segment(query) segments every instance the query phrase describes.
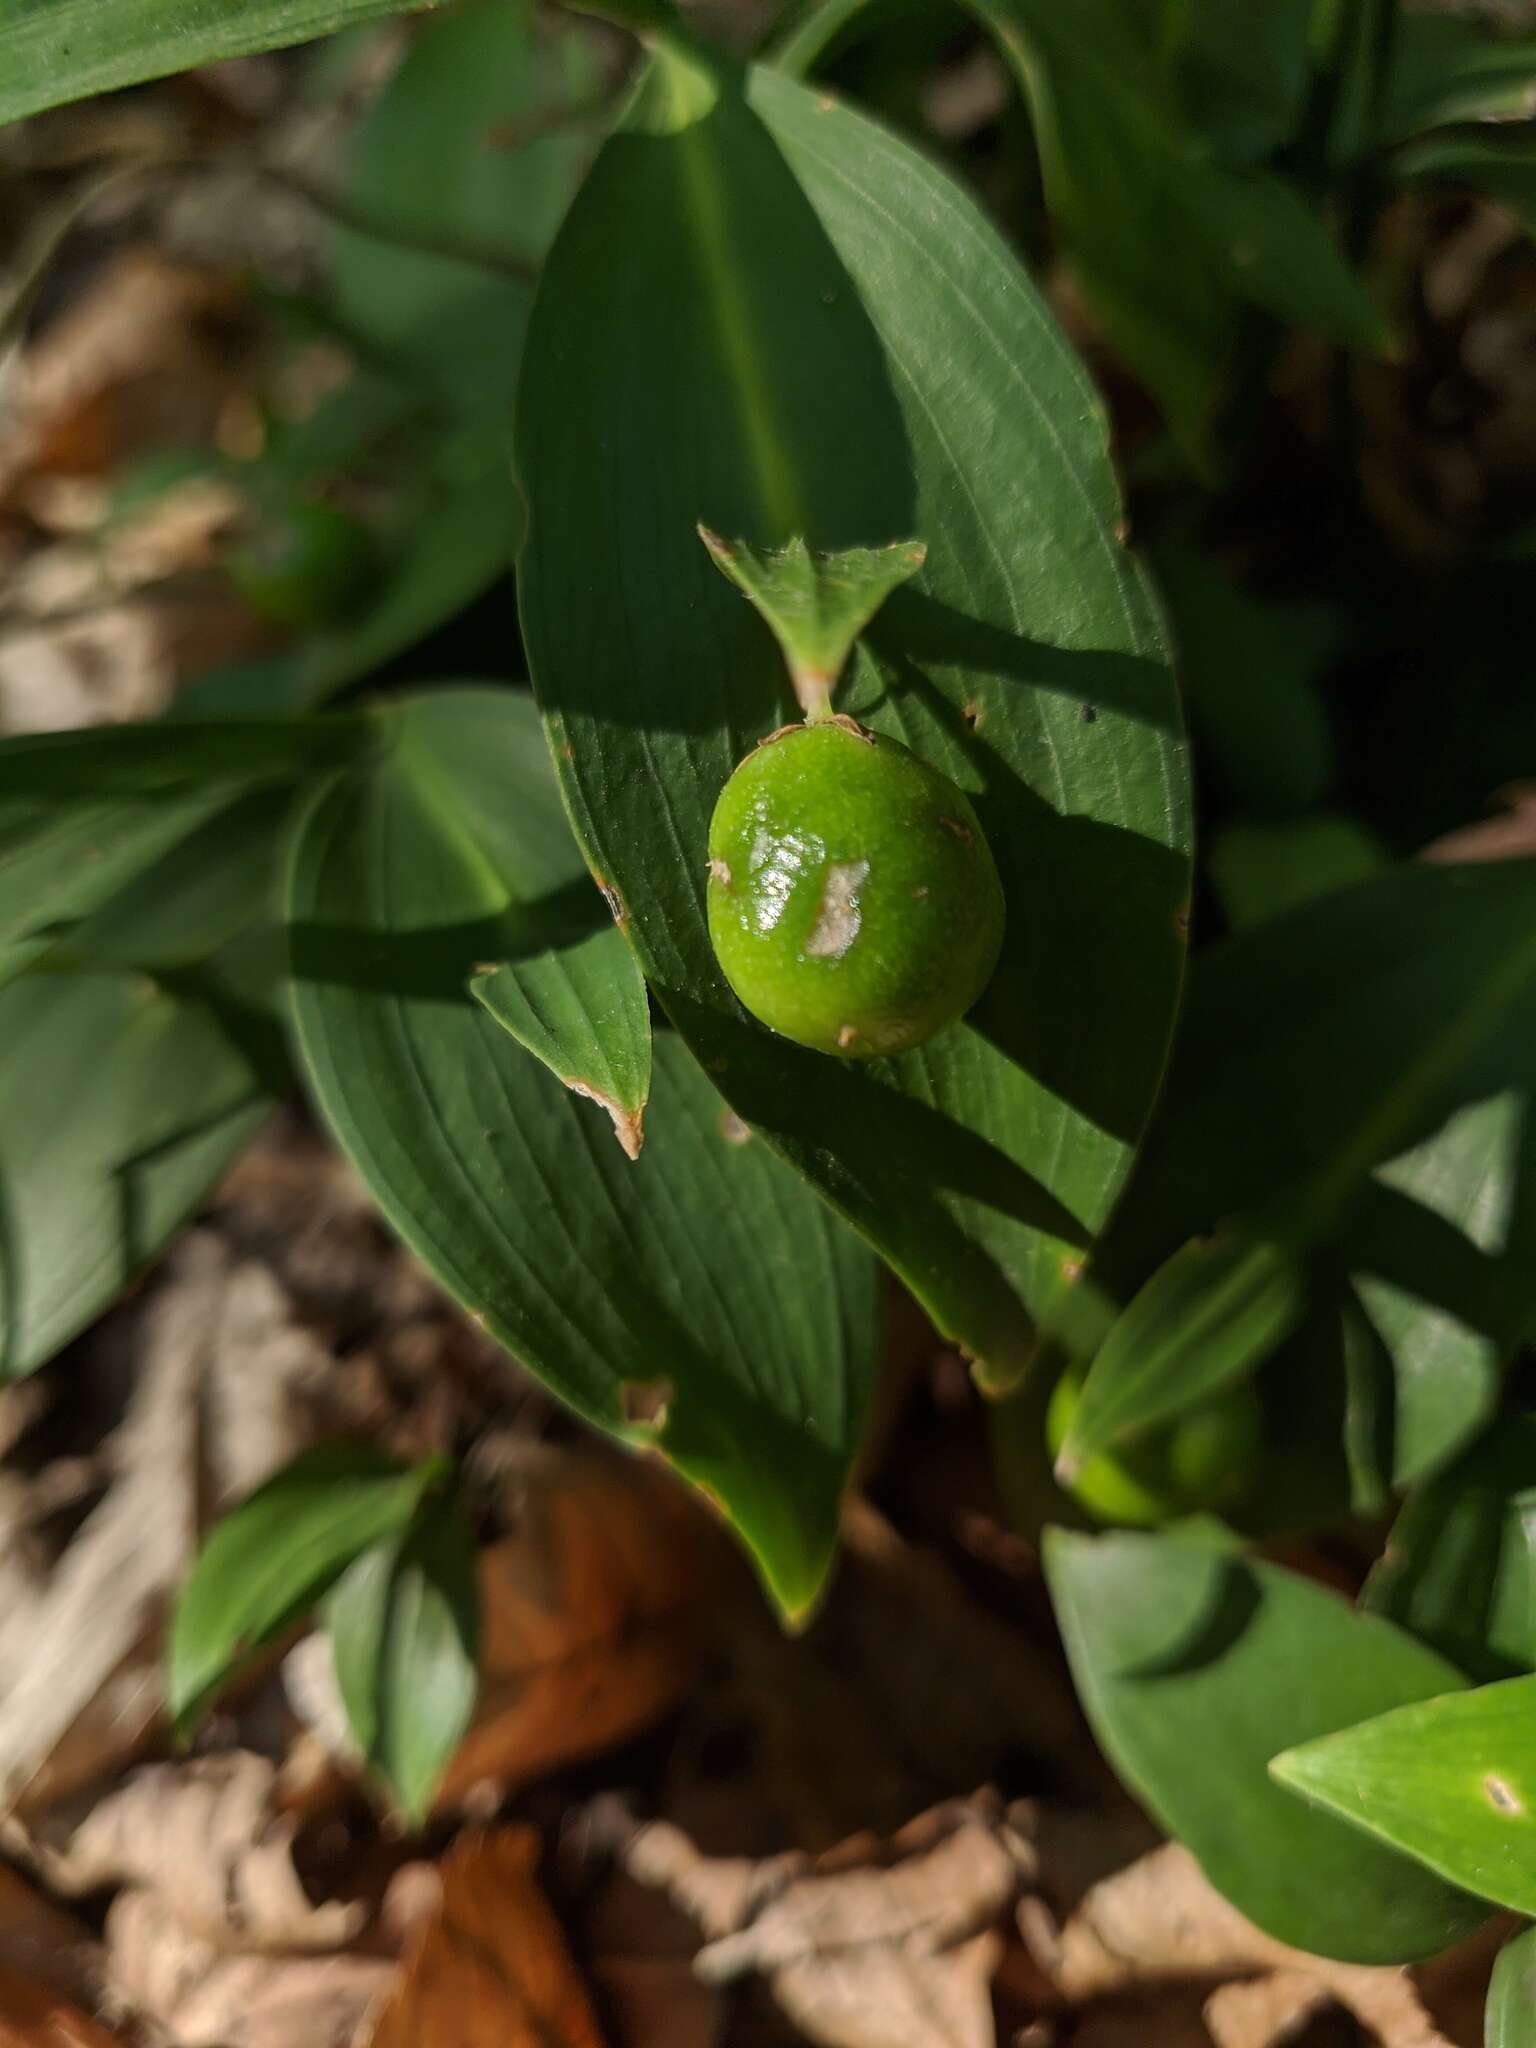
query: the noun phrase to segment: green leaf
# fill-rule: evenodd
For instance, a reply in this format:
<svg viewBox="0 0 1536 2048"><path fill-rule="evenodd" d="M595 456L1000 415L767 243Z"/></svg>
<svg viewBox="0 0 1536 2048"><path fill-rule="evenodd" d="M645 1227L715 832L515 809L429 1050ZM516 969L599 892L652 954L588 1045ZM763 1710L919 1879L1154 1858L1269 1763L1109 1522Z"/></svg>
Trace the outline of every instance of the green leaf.
<svg viewBox="0 0 1536 2048"><path fill-rule="evenodd" d="M0 742L0 983L43 956L67 928L101 908L135 875L150 868L245 789L292 778L307 767L333 765L353 751L361 730L354 721L244 722L207 728L156 724L24 737Z"/></svg>
<svg viewBox="0 0 1536 2048"><path fill-rule="evenodd" d="M1424 1865L1453 1885L1525 1914L1536 1912L1536 1677L1526 1676L1398 1706L1360 1723L1286 1749L1269 1767L1276 1781Z"/></svg>
<svg viewBox="0 0 1536 2048"><path fill-rule="evenodd" d="M539 17L525 0L474 0L427 23L356 132L345 189L350 206L421 241L480 246L499 257L500 267L400 247L399 241L345 230L337 236L334 258L335 304L348 325L425 381L456 411L473 417L482 436L502 443L502 484L519 352L532 295L531 272L543 255L595 145L560 119L594 107L602 80L594 41L565 14Z"/></svg>
<svg viewBox="0 0 1536 2048"><path fill-rule="evenodd" d="M270 1108L266 1074L209 1006L135 973L29 974L0 991L0 1249L0 1380L16 1378L40 1366L110 1303L185 1220L254 1132Z"/></svg>
<svg viewBox="0 0 1536 2048"><path fill-rule="evenodd" d="M1335 1248L1360 1281L1362 1301L1392 1350L1397 1370L1396 1479L1402 1484L1465 1441L1486 1416L1499 1364L1531 1313L1530 1203L1518 1204L1521 1120L1510 1102L1497 1140L1482 1105L1498 1095L1528 1096L1536 1002L1536 863L1508 862L1453 868L1405 867L1271 921L1201 956L1167 1096L1134 1184L1092 1268L1100 1288L1124 1301L1185 1238L1237 1217Z"/></svg>
<svg viewBox="0 0 1536 2048"><path fill-rule="evenodd" d="M433 0L240 0L239 6L210 8L204 0L14 0L5 20L6 68L0 80L0 124L39 110L216 61L311 40L348 25L431 4Z"/></svg>
<svg viewBox="0 0 1536 2048"><path fill-rule="evenodd" d="M429 1501L406 1530L374 1543L348 1567L327 1597L326 1614L339 1690L358 1748L392 1793L400 1812L413 1823L423 1819L443 1772L471 1719L478 1686L479 1598L474 1539L454 1501Z"/></svg>
<svg viewBox="0 0 1536 2048"><path fill-rule="evenodd" d="M1339 638L1339 619L1323 606L1265 603L1235 582L1182 522L1155 532L1148 546L1151 562L1171 619L1188 716L1200 757L1203 782L1232 809L1257 817L1287 817L1320 804L1335 773L1329 720L1317 687L1318 676Z"/></svg>
<svg viewBox="0 0 1536 2048"><path fill-rule="evenodd" d="M1457 1460L1416 1490L1405 1504L1363 1595L1365 1605L1424 1639L1475 1678L1494 1679L1536 1669L1536 1419L1520 1415L1497 1422Z"/></svg>
<svg viewBox="0 0 1536 2048"><path fill-rule="evenodd" d="M1299 1948L1360 1963L1410 1962L1443 1949L1481 1923L1486 1910L1412 1863L1288 1795L1267 1774L1276 1751L1409 1701L1453 1690L1464 1681L1439 1656L1375 1617L1355 1614L1339 1597L1294 1574L1179 1537L1118 1534L1091 1539L1057 1530L1047 1533L1044 1563L1079 1695L1100 1743L1128 1787L1164 1827L1194 1852L1215 1887L1268 1934Z"/></svg>
<svg viewBox="0 0 1536 2048"><path fill-rule="evenodd" d="M1120 1187L1160 1078L1182 968L1177 913L1187 887L1187 788L1172 684L1153 606L1116 536L1118 513L1101 408L1026 277L963 192L871 122L768 71L737 77L664 49L597 163L550 256L534 313L519 402L519 468L534 514L518 577L531 670L579 838L618 899L650 985L730 1102L858 1225L932 1312L1001 1381L1017 1371L1028 1343L1023 1309L1055 1293L1064 1261L1100 1227ZM953 777L973 799L1004 881L1010 925L993 985L968 1020L900 1059L850 1066L778 1040L745 1017L719 974L704 917L708 818L741 756L795 710L772 634L713 570L695 535L698 521L759 547L878 548L920 532L929 550L921 573L889 598L856 651L843 707Z"/></svg>
<svg viewBox="0 0 1536 2048"><path fill-rule="evenodd" d="M571 842L533 704L519 693L442 692L398 709L388 761L337 782L314 806L297 845L291 888L296 1021L312 1085L327 1120L392 1223L451 1293L557 1395L596 1425L624 1435L632 1392L668 1390L658 1443L675 1465L723 1503L784 1609L799 1614L815 1598L835 1544L839 1498L863 1422L874 1355L875 1262L760 1143L750 1142L672 1032L659 1035L644 1156L631 1166L594 1115L465 992L476 962L527 957L587 936L609 917Z"/></svg>
<svg viewBox="0 0 1536 2048"><path fill-rule="evenodd" d="M1257 162L1295 138L1302 124L1312 81L1311 48L1314 0L1256 0L1237 10L1226 0L1167 0L1162 9L1164 54L1191 123L1230 161Z"/></svg>
<svg viewBox="0 0 1536 2048"><path fill-rule="evenodd" d="M1405 183L1442 184L1482 191L1507 207L1530 233L1536 233L1536 132L1526 126L1507 136L1455 133L1431 136L1397 153L1392 161L1395 174ZM1532 59L1526 90L1528 97L1536 91L1536 59Z"/></svg>
<svg viewBox="0 0 1536 2048"><path fill-rule="evenodd" d="M432 1459L407 1472L367 1444L336 1443L317 1446L301 1454L220 1520L206 1541L177 1601L168 1643L167 1704L179 1734L189 1734L212 1697L253 1652L281 1635L319 1600L346 1567L368 1547L409 1525L428 1489L442 1482L444 1462Z"/></svg>
<svg viewBox="0 0 1536 2048"><path fill-rule="evenodd" d="M782 649L801 708L809 718L828 714L832 693L854 644L891 592L915 576L927 553L922 541L892 542L881 547L814 551L798 536L777 550L756 548L746 541L726 539L701 525L700 535L720 571L752 601Z"/></svg>
<svg viewBox="0 0 1536 2048"><path fill-rule="evenodd" d="M1147 63L1134 38L1118 35L1103 5L1081 0L1068 16L1051 0L971 0L976 14L992 28L1017 71L1033 113L1049 207L1109 338L1161 400L1173 431L1194 457L1209 466L1214 407L1235 341L1237 310L1245 302L1354 346L1377 351L1391 338L1384 318L1345 260L1328 228L1293 187L1268 172L1225 168L1178 113L1146 89Z"/></svg>
<svg viewBox="0 0 1536 2048"><path fill-rule="evenodd" d="M1501 1949L1493 1970L1486 2006L1484 2048L1531 2048L1536 2041L1536 1929L1528 1927L1512 1936Z"/></svg>
<svg viewBox="0 0 1536 2048"><path fill-rule="evenodd" d="M1391 61L1367 146L1379 148L1455 123L1521 121L1536 115L1536 35L1499 33L1488 20L1475 14L1399 8L1394 22Z"/></svg>
<svg viewBox="0 0 1536 2048"><path fill-rule="evenodd" d="M1263 922L1317 898L1371 877L1388 864L1387 852L1369 831L1348 816L1320 813L1275 824L1235 824L1216 834L1210 852L1211 879L1231 923L1238 928Z"/></svg>
<svg viewBox="0 0 1536 2048"><path fill-rule="evenodd" d="M629 1158L638 1158L643 1140L643 1115L650 1088L652 1054L650 1018L644 980L633 954L616 928L599 929L569 945L504 961L473 976L470 991L517 1041L556 1074L566 1087L599 1103L611 1116L618 1141Z"/></svg>
<svg viewBox="0 0 1536 2048"><path fill-rule="evenodd" d="M1175 1254L1134 1297L1093 1359L1057 1462L1058 1476L1069 1480L1081 1467L1136 1434L1171 1419L1252 1370L1277 1347L1298 1321L1304 1306L1304 1276L1293 1251L1286 1245L1253 1240L1239 1234L1192 1241Z"/></svg>
<svg viewBox="0 0 1536 2048"><path fill-rule="evenodd" d="M290 781L307 768L333 766L348 756L364 733L354 720L246 721L214 726L148 724L15 738L0 743L0 978L7 978L41 955L62 930L100 907L136 874L151 867L243 790Z"/></svg>

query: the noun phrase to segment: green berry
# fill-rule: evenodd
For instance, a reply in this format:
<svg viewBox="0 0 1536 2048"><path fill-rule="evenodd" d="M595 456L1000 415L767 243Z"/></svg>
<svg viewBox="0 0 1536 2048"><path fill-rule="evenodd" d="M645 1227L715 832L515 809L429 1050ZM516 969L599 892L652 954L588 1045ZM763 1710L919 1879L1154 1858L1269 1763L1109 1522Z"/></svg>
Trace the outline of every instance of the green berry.
<svg viewBox="0 0 1536 2048"><path fill-rule="evenodd" d="M1252 1385L1245 1380L1203 1401L1164 1427L1085 1464L1067 1489L1082 1506L1102 1521L1152 1527L1182 1515L1231 1506L1246 1490L1257 1464L1262 1438L1262 1410ZM1064 1442L1082 1390L1083 1374L1073 1369L1059 1379L1047 1410L1046 1435L1053 1458Z"/></svg>
<svg viewBox="0 0 1536 2048"><path fill-rule="evenodd" d="M243 598L254 612L275 624L302 631L341 622L357 611L377 587L380 566L372 536L356 518L328 504L304 500L287 505L280 514L266 518L230 562L230 572Z"/></svg>
<svg viewBox="0 0 1536 2048"><path fill-rule="evenodd" d="M967 1012L986 986L996 963L1006 914L997 870L972 806L956 784L897 742L838 717L776 733L740 763L717 799L709 833L708 921L721 970L745 1007L771 1029L801 1044L843 1057L875 1057L918 1046Z"/></svg>

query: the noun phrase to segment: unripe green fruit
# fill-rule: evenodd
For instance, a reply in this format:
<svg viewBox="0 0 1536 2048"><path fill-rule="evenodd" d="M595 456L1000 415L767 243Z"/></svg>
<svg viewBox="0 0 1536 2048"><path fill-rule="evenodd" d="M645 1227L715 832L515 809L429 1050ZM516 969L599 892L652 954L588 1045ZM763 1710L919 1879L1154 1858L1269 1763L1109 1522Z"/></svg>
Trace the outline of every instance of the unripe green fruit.
<svg viewBox="0 0 1536 2048"><path fill-rule="evenodd" d="M1117 1451L1086 1462L1067 1489L1078 1503L1102 1521L1153 1527L1182 1515L1229 1506L1245 1492L1256 1467L1262 1439L1262 1410L1252 1385L1245 1380L1212 1396L1166 1426ZM1047 1409L1047 1443L1054 1458L1065 1439L1082 1390L1083 1374L1069 1370L1058 1382Z"/></svg>
<svg viewBox="0 0 1536 2048"><path fill-rule="evenodd" d="M953 782L899 744L840 717L775 733L739 764L718 798L709 833L708 922L714 949L729 983L747 1010L777 1033L822 1052L856 1058L896 1053L923 1042L968 1011L993 973L1002 937L1005 906L996 867L970 802Z"/></svg>
<svg viewBox="0 0 1536 2048"><path fill-rule="evenodd" d="M231 560L230 572L242 596L254 612L273 623L300 630L338 623L355 613L377 587L380 563L371 534L357 519L333 506L313 501L297 501L263 522Z"/></svg>

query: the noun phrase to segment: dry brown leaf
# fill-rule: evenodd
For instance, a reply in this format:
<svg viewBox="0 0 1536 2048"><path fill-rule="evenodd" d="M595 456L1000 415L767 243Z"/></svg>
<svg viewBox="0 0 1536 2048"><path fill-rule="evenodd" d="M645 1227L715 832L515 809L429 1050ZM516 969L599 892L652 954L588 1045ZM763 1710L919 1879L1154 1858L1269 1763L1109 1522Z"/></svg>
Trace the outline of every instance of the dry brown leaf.
<svg viewBox="0 0 1536 2048"><path fill-rule="evenodd" d="M762 1861L701 1856L681 1830L665 1822L625 1830L610 1807L597 1823L616 1838L624 1867L637 1881L661 1888L709 1937L694 1963L698 1976L716 1984L756 1973L767 1979L780 2006L804 2034L823 2048L993 2048L995 2036L989 1986L1002 1949L996 1931L1033 1867L1033 1849L981 1801L939 1809L896 1838L888 1864L826 1870L795 1854Z"/></svg>
<svg viewBox="0 0 1536 2048"><path fill-rule="evenodd" d="M130 1891L120 1894L107 1915L106 1934L113 1988L135 2011L159 2021L180 2048L348 2048L364 2018L399 1973L394 1958L355 1954L316 1955L235 1955L192 1934L160 1900L148 1892Z"/></svg>
<svg viewBox="0 0 1536 2048"><path fill-rule="evenodd" d="M1263 1934L1212 1888L1188 1851L1171 1842L1095 1885L1068 1920L1054 1933L1039 1913L1020 1915L1020 1926L1040 1963L1069 2002L1084 2003L1165 1982L1204 1978L1213 1982L1274 1974L1307 1979L1355 2016L1383 2048L1456 2048L1434 2022L1408 1970L1341 1964L1293 1950ZM1244 2048L1269 2048L1262 2039L1254 2038Z"/></svg>
<svg viewBox="0 0 1536 2048"><path fill-rule="evenodd" d="M1420 859L1440 863L1477 862L1529 857L1536 853L1536 783L1514 783L1497 792L1495 801L1502 807L1495 815L1442 837L1423 849Z"/></svg>
<svg viewBox="0 0 1536 2048"><path fill-rule="evenodd" d="M704 1595L719 1581L720 1553L717 1533L674 1481L654 1465L585 1448L567 1451L520 1445L510 1489L516 1512L512 1534L481 1552L482 1678L475 1720L445 1778L437 1807L452 1808L477 1786L518 1784L629 1738L677 1704L695 1684L702 1664Z"/></svg>
<svg viewBox="0 0 1536 2048"><path fill-rule="evenodd" d="M206 1521L312 1439L330 1355L292 1320L287 1299L268 1273L253 1263L237 1263L210 1233L195 1232L174 1253L162 1284L121 1322L136 1385L122 1425L107 1447L113 1482L31 1598L0 1610L0 1809L17 1803L35 1813L89 1783L135 1751L161 1708L160 1635L168 1599L189 1568ZM45 1489L38 1516L52 1511Z"/></svg>
<svg viewBox="0 0 1536 2048"><path fill-rule="evenodd" d="M107 1968L103 1946L84 1925L35 1890L14 1872L0 1865L0 1969L34 1981L85 2007L100 2007L106 1990Z"/></svg>
<svg viewBox="0 0 1536 2048"><path fill-rule="evenodd" d="M442 1864L443 1895L440 1911L423 1926L410 1949L400 1981L388 1994L368 2037L368 2048L602 2048L596 2022L566 1950L560 1928L537 1883L538 1841L530 1829L506 1829L462 1839Z"/></svg>
<svg viewBox="0 0 1536 2048"><path fill-rule="evenodd" d="M39 1837L34 1849L46 1879L65 1896L81 1896L106 1886L129 1886L152 1892L191 1934L213 1944L240 1950L338 1948L357 1934L367 1911L357 1903L312 1903L293 1863L294 1824L272 1809L275 1767L265 1758L237 1751L174 1764L148 1765L100 1802L60 1846Z"/></svg>
<svg viewBox="0 0 1536 2048"><path fill-rule="evenodd" d="M120 2048L120 2040L54 1990L0 1965L0 2048Z"/></svg>
<svg viewBox="0 0 1536 2048"><path fill-rule="evenodd" d="M230 339L243 315L241 295L228 276L210 268L176 262L150 247L126 248L103 268L84 293L30 342L20 368L17 407L0 454L0 497L37 472L98 476L138 448L190 445L209 438L239 373Z"/></svg>
<svg viewBox="0 0 1536 2048"><path fill-rule="evenodd" d="M1214 2048L1265 2048L1293 2037L1311 2016L1334 2003L1330 1993L1313 1977L1286 1970L1258 1978L1234 1980L1218 1987L1205 2002L1203 2017Z"/></svg>

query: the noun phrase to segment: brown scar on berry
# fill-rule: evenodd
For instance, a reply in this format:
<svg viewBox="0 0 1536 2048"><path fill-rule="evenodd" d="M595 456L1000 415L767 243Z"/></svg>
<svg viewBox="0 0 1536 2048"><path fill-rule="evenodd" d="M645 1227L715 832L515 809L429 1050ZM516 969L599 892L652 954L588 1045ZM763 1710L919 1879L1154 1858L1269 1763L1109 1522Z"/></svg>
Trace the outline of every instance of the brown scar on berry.
<svg viewBox="0 0 1536 2048"><path fill-rule="evenodd" d="M723 887L728 888L732 887L733 878L729 865L724 860L712 859L706 864L711 877Z"/></svg>
<svg viewBox="0 0 1536 2048"><path fill-rule="evenodd" d="M1085 1268L1085 1263L1081 1258L1069 1257L1062 1260L1060 1271L1063 1281L1070 1285L1075 1283L1081 1278Z"/></svg>
<svg viewBox="0 0 1536 2048"><path fill-rule="evenodd" d="M837 1036L837 1043L840 1048L846 1049L852 1045L860 1035L857 1027L850 1023L845 1023L839 1030Z"/></svg>
<svg viewBox="0 0 1536 2048"><path fill-rule="evenodd" d="M940 815L939 822L942 827L949 831L965 846L970 846L974 839L974 833L962 820Z"/></svg>

